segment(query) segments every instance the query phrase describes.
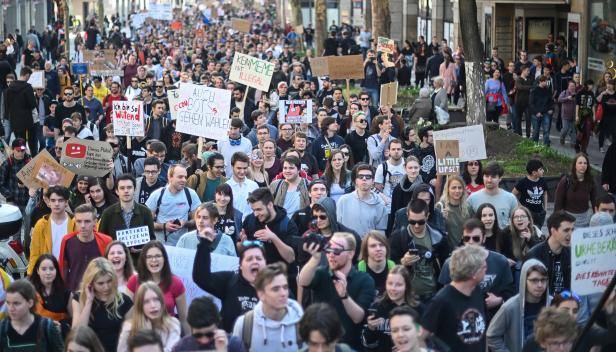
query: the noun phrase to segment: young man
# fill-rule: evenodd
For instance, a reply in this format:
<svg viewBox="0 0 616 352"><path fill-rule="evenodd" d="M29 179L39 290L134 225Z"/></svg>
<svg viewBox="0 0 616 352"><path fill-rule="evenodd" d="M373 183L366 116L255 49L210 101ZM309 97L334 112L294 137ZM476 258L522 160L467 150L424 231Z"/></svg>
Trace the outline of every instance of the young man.
<svg viewBox="0 0 616 352"><path fill-rule="evenodd" d="M337 220L363 237L370 229L385 230L387 226L387 215L389 210L380 197L372 191L374 175L374 169L369 165L363 163L356 166L354 170L354 175L355 191L344 195L337 201Z"/></svg>
<svg viewBox="0 0 616 352"><path fill-rule="evenodd" d="M384 194L387 198L386 205L390 206L393 190L399 184L403 177L405 177L406 173L403 158L402 143L399 139L394 139L389 142L388 151L389 149L389 158L377 167L375 175L375 188Z"/></svg>
<svg viewBox="0 0 616 352"><path fill-rule="evenodd" d="M94 230L96 223L96 209L92 206L88 204L82 204L74 210L76 230L65 235L61 241L60 252L58 259L61 273L66 284L66 288L75 292L78 288L86 268L91 260L103 255L108 244L112 241L112 237Z"/></svg>
<svg viewBox="0 0 616 352"><path fill-rule="evenodd" d="M136 334L129 337L127 341L128 351L131 352L162 352L164 351L161 337L159 333L153 330L139 330Z"/></svg>
<svg viewBox="0 0 616 352"><path fill-rule="evenodd" d="M300 304L289 298L289 289L286 265L279 262L268 265L259 272L254 283L255 288L260 301L255 308L237 319L233 331L233 336L240 338L246 351L298 351L302 343L298 339L298 324L303 314L303 310ZM268 345L268 341L274 342Z"/></svg>
<svg viewBox="0 0 616 352"><path fill-rule="evenodd" d="M31 275L37 259L43 254L51 254L59 258L61 242L65 234L74 231L75 225L75 219L67 212L70 193L67 188L60 186L52 186L47 189L44 196L48 199L48 203L51 213L40 218L36 223L32 232L32 240L30 248L30 254L28 266L28 275Z"/></svg>
<svg viewBox="0 0 616 352"><path fill-rule="evenodd" d="M233 155L238 152L242 152L246 155L250 155L252 150L252 144L248 138L242 136L241 131L243 127L242 119L234 118L231 121L229 131L229 140L222 140L218 142L218 151L224 156L226 176L229 177L233 176L232 159Z"/></svg>
<svg viewBox="0 0 616 352"><path fill-rule="evenodd" d="M451 274L452 282L439 290L423 313L422 324L425 330L435 335L450 347L452 351L461 352L482 352L486 350L486 343L485 334L487 327L487 319L483 294L475 288L483 281L487 267L486 260L488 252L480 246L466 245L453 251L450 261Z"/></svg>
<svg viewBox="0 0 616 352"><path fill-rule="evenodd" d="M26 141L22 138L17 138L11 143L12 155L7 158L0 166L0 192L5 197L8 202L11 202L18 206L23 210L27 204L29 199L28 189L17 177L17 173L32 159L26 152Z"/></svg>
<svg viewBox="0 0 616 352"><path fill-rule="evenodd" d="M319 170L317 161L315 157L310 153L306 153L307 143L308 145L308 139L306 134L302 132L295 132L293 139L293 148L300 152L301 160L301 169L311 176L313 180L318 178Z"/></svg>
<svg viewBox="0 0 616 352"><path fill-rule="evenodd" d="M532 134L532 138L535 142L539 142L539 129L542 125L543 135L543 144L549 146L550 144L550 134L552 115L554 109L553 104L554 103L551 90L548 86L548 78L544 76L540 76L536 87L531 91L529 101L529 109L531 117L533 133Z"/></svg>
<svg viewBox="0 0 616 352"><path fill-rule="evenodd" d="M417 312L410 307L403 305L393 309L390 314L389 319L389 323L392 341L397 351L418 352L424 351L421 347L422 343L420 340L421 327L418 323L419 319Z"/></svg>
<svg viewBox="0 0 616 352"><path fill-rule="evenodd" d="M520 292L506 301L501 307L491 321L487 333L487 337L488 345L491 351L522 351L523 343L533 332L533 325L538 316L541 309L550 305L550 296L546 293L548 278L548 270L542 263L534 259L525 262L522 267L520 275Z"/></svg>
<svg viewBox="0 0 616 352"><path fill-rule="evenodd" d="M420 162L421 167L420 172L423 182L428 183L433 186L436 184L436 160L433 136L433 128L429 126L420 129L418 135L421 141L418 148L413 151L412 155L416 156Z"/></svg>
<svg viewBox="0 0 616 352"><path fill-rule="evenodd" d="M250 160L246 153L240 152L235 152L229 161L233 169L232 176L226 183L231 187L233 196L233 204L234 208L242 212L244 219L252 210L247 201L249 194L258 188L259 188L256 182L246 177L248 168L250 164Z"/></svg>
<svg viewBox="0 0 616 352"><path fill-rule="evenodd" d="M399 263L406 267L413 275L412 285L415 292L423 303L429 301L437 291L438 285L438 278L449 251L446 239L439 231L427 225L428 211L428 205L423 200L417 199L410 202L407 208L407 213L409 224L406 228L394 232L391 237L391 258L394 262Z"/></svg>
<svg viewBox="0 0 616 352"><path fill-rule="evenodd" d="M513 126L514 132L522 136L522 118L525 114L525 130L526 138L530 138L531 126L531 113L528 111L530 92L533 87L534 79L530 77L530 67L523 66L521 70L520 74L515 81L515 88L516 88L514 100L515 104Z"/></svg>
<svg viewBox="0 0 616 352"><path fill-rule="evenodd" d="M309 205L310 199L307 187L309 183L298 175L301 167L300 160L294 156L286 156L283 161L283 179L277 180L273 182L268 186L274 198L274 204L285 209L289 217Z"/></svg>
<svg viewBox="0 0 616 352"><path fill-rule="evenodd" d="M359 350L361 346L360 337L364 319L368 308L375 298L375 284L369 274L357 271L352 264L353 255L356 247L355 237L351 233L338 232L333 235L329 242L329 247L326 251L328 266L321 266L322 251L316 243L303 245L303 250L309 253L312 257L302 269L299 276L299 285L312 290L314 302L326 302L332 305L338 314L345 332L342 341L349 344L353 348Z"/></svg>
<svg viewBox="0 0 616 352"><path fill-rule="evenodd" d="M169 182L167 186L156 190L152 193L146 202L146 206L151 210L154 220L154 228L156 231L156 237L159 241L163 241L169 245L175 245L180 236L186 232L188 227L194 226L193 213L200 204L200 200L195 191L185 186L187 173L184 166L176 164L170 167L168 173Z"/></svg>
<svg viewBox="0 0 616 352"><path fill-rule="evenodd" d="M518 201L512 193L499 188L499 184L504 174L504 168L497 162L490 162L483 171L483 179L485 188L472 194L468 199L468 203L475 213L481 204L488 203L492 204L496 210L499 223L498 226L502 231L509 225L510 219L514 211L518 204Z"/></svg>
<svg viewBox="0 0 616 352"><path fill-rule="evenodd" d="M33 71L27 66L22 66L18 80L13 81L4 93L4 109L6 116L5 118L10 121L11 129L17 138L27 139L31 154L34 156L37 154L39 142L37 136L36 124L35 124L32 113L33 109L37 108L34 90L28 81Z"/></svg>
<svg viewBox="0 0 616 352"><path fill-rule="evenodd" d="M294 129L293 124L289 123L279 123L279 129L280 133L279 137L276 141L276 144L283 152L293 147L294 140L293 135Z"/></svg>
<svg viewBox="0 0 616 352"><path fill-rule="evenodd" d="M163 100L157 100L152 102L152 109L151 116L145 118L145 135L146 139L154 139L161 140L165 129L167 128L167 122L165 108L165 104Z"/></svg>
<svg viewBox="0 0 616 352"><path fill-rule="evenodd" d="M130 172L129 167L129 161L127 157L120 152L120 144L119 140L117 136L108 136L105 140L109 143L113 149L112 162L113 160L113 169L111 175L114 179L125 173Z"/></svg>
<svg viewBox="0 0 616 352"><path fill-rule="evenodd" d="M533 220L533 224L542 229L545 220L546 212L545 208L547 207L548 201L547 182L543 179L544 167L541 161L536 159L530 159L526 165L527 177L520 179L512 191L512 194L519 199L520 204L528 208L532 215Z"/></svg>
<svg viewBox="0 0 616 352"><path fill-rule="evenodd" d="M605 194L597 197L596 204L594 208L595 213L603 212L609 214L613 219L616 214L616 201L609 194Z"/></svg>
<svg viewBox="0 0 616 352"><path fill-rule="evenodd" d="M112 117L111 114L113 110L113 101L126 101L127 99L121 93L121 88L120 83L116 82L112 82L110 85L110 93L102 99L102 104L105 111L105 125L109 125L112 121Z"/></svg>
<svg viewBox="0 0 616 352"><path fill-rule="evenodd" d="M267 116L259 110L253 110L251 116L253 123L253 127L246 137L250 140L253 146L260 144L257 138L258 130L262 128L261 126L265 126L269 133L269 137L275 140L278 136L278 131L275 126L272 125L267 122L268 120Z"/></svg>
<svg viewBox="0 0 616 352"><path fill-rule="evenodd" d="M564 211L556 211L548 218L547 223L549 234L548 239L532 247L527 254L527 260L533 258L538 260L544 264L548 269L549 282L548 291L549 295L554 295L564 290L569 290L571 283L571 255L570 250L571 238L574 228L575 218Z"/></svg>
<svg viewBox="0 0 616 352"><path fill-rule="evenodd" d="M308 184L308 193L310 200L310 204L304 208L294 213L291 219L297 225L298 229L298 234L303 234L308 230L309 224L313 219L312 214L312 206L320 199L328 196L327 186L323 180L317 179Z"/></svg>
<svg viewBox="0 0 616 352"><path fill-rule="evenodd" d="M135 192L134 193L136 202L140 204L145 204L151 193L157 189L165 186L165 183L158 179L160 172L160 162L158 158L154 157L149 157L144 159L143 169L144 167L143 176L139 176L136 180Z"/></svg>
<svg viewBox="0 0 616 352"><path fill-rule="evenodd" d="M224 158L222 154L216 152L207 157L207 163L208 167L207 171L199 174L194 174L189 177L187 181L187 186L195 190L203 202L213 201L215 198L215 190L217 186L228 181L222 174L224 170Z"/></svg>

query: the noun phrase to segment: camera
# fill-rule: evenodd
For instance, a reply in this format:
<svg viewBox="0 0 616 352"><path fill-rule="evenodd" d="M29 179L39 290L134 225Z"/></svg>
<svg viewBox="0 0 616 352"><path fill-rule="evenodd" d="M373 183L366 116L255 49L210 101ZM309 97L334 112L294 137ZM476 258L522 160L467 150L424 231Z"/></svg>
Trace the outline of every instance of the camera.
<svg viewBox="0 0 616 352"><path fill-rule="evenodd" d="M316 220L312 220L309 224L308 230L306 231L302 237L302 244L306 243L308 247L314 243L318 245L318 251L321 252L327 247L328 239L318 233L317 222Z"/></svg>

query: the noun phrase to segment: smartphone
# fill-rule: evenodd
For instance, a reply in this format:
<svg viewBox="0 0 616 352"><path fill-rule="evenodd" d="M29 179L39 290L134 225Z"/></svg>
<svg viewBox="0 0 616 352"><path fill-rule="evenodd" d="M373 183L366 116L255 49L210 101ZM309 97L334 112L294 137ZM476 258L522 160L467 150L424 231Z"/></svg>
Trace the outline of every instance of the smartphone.
<svg viewBox="0 0 616 352"><path fill-rule="evenodd" d="M173 222L173 224L178 225L178 226L182 224L181 223L179 219L175 219Z"/></svg>
<svg viewBox="0 0 616 352"><path fill-rule="evenodd" d="M415 248L411 248L413 249L409 249L408 252L409 254L413 255L417 255L419 254L419 250Z"/></svg>
<svg viewBox="0 0 616 352"><path fill-rule="evenodd" d="M373 308L369 308L367 311L368 311L368 316L376 316L377 313L377 309Z"/></svg>

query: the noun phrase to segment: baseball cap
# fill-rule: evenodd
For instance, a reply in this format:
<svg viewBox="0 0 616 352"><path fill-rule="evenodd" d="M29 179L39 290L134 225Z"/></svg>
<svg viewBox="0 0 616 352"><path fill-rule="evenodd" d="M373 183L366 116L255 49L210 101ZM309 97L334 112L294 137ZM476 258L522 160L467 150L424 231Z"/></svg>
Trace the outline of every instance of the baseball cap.
<svg viewBox="0 0 616 352"><path fill-rule="evenodd" d="M18 138L14 140L11 145L12 149L16 149L18 150L25 151L26 149L26 141L22 138Z"/></svg>

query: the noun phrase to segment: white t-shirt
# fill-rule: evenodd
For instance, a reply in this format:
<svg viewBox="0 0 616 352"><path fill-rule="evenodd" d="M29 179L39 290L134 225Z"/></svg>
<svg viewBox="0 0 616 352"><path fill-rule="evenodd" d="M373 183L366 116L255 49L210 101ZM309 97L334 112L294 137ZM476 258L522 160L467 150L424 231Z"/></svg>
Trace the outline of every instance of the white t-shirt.
<svg viewBox="0 0 616 352"><path fill-rule="evenodd" d="M63 238L68 232L68 223L69 219L68 215L62 223L58 224L50 218L52 235L52 253L54 257L59 258L60 254L61 242Z"/></svg>
<svg viewBox="0 0 616 352"><path fill-rule="evenodd" d="M153 192L152 192L145 205L153 212L156 210L157 203L162 191L165 190L161 200L157 219L153 219L159 223L164 223L178 219L182 221L188 221L188 210L194 212L201 203L201 202L197 194L193 189L187 188L192 199L192 203L189 210L189 203L186 197L186 192L182 190L174 194L170 191L168 186L157 189Z"/></svg>
<svg viewBox="0 0 616 352"><path fill-rule="evenodd" d="M384 185L383 193L388 197L392 198L393 191L396 185L399 184L405 175L404 161L397 165L392 165L388 159L387 164L387 171L384 177L383 172L383 164L380 164L377 168L375 175L375 182Z"/></svg>

